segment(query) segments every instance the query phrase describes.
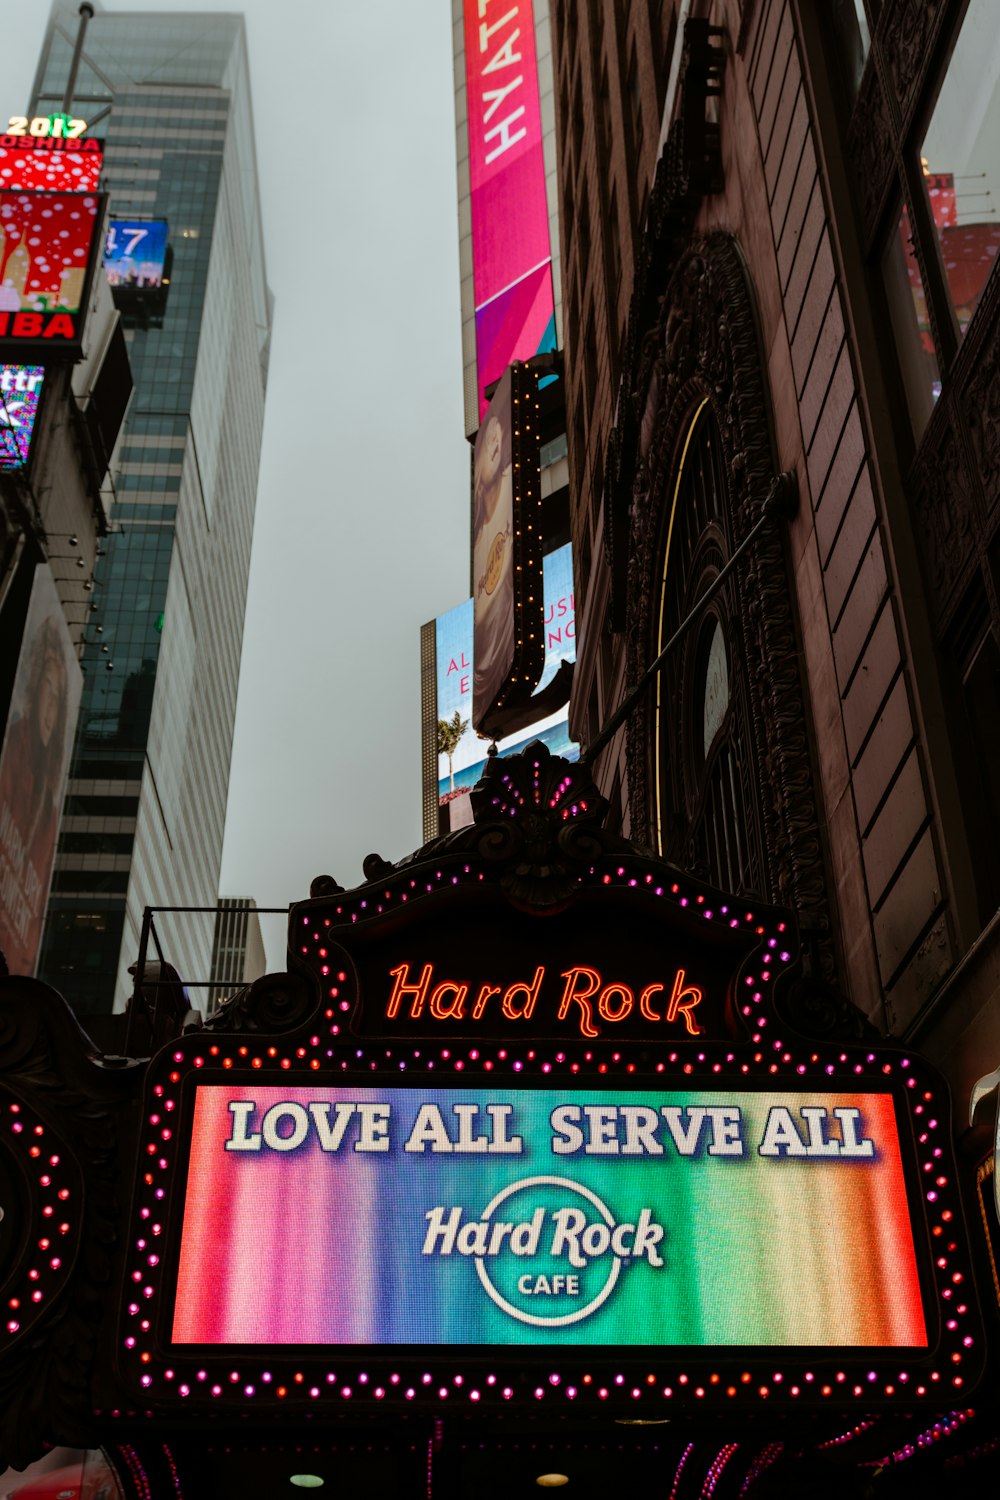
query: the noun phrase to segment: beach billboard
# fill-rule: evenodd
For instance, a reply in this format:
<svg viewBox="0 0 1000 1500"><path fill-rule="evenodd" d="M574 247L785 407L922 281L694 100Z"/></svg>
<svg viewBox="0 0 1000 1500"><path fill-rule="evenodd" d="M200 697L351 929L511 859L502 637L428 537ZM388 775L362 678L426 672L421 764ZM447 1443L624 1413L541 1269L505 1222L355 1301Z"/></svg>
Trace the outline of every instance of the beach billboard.
<svg viewBox="0 0 1000 1500"><path fill-rule="evenodd" d="M473 601L469 599L436 619L436 681L438 736L438 801L442 807L453 801L468 803L468 794L482 772L488 742L473 731L474 634ZM576 661L576 629L571 544L567 544L543 557L543 615L545 655L543 673L532 697L540 697L563 663ZM544 741L552 753L574 761L580 752L568 733L568 704L563 706L524 729L498 742L500 751L517 750L536 738Z"/></svg>

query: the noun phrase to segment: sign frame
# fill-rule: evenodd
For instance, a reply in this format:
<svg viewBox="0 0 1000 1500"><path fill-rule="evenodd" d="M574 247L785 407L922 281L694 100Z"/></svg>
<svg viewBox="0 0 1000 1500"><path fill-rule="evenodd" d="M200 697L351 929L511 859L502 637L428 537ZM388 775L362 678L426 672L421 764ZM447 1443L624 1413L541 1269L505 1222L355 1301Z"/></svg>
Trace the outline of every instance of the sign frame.
<svg viewBox="0 0 1000 1500"><path fill-rule="evenodd" d="M576 1414L622 1412L636 1420L667 1420L675 1412L756 1411L763 1404L860 1412L934 1410L966 1401L981 1375L986 1351L950 1130L948 1089L933 1069L901 1048L883 1046L828 1003L820 1036L808 1028L816 997L802 996L795 925L786 913L716 892L599 828L604 806L584 767L552 758L538 744L519 756L492 758L474 794L477 822L394 867L371 856L364 885L346 892L327 876L314 883L315 895L289 911L289 974L264 979L224 1008L206 1031L186 1034L153 1059L147 1071L118 1328L113 1333L120 1374L133 1399L152 1410L199 1417L247 1407L267 1415L373 1406L496 1411L511 1403ZM892 1094L929 1338L926 1349L654 1347L308 1346L172 1346L166 1333L182 1216L194 1089L217 1080L247 1088L331 1085L578 1089ZM731 984L738 1027L717 1026L696 1036L537 1037L518 1034L516 1018L480 1036L362 1037L350 1030L355 996L329 945L365 925L419 929L426 913L453 908L457 892L491 884L544 927L547 912L569 909L581 887L601 892L611 908L650 900L709 929L751 928L752 946L736 957Z"/></svg>

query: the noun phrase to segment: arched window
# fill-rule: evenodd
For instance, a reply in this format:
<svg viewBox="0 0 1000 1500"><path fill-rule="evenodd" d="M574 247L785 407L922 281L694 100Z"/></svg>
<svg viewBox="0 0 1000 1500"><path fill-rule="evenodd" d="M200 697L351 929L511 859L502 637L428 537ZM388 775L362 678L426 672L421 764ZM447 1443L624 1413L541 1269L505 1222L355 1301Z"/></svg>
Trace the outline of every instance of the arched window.
<svg viewBox="0 0 1000 1500"><path fill-rule="evenodd" d="M739 612L730 582L687 628L657 680L652 744L651 819L658 853L707 881L735 893L767 893L762 832L753 789L756 784L753 739L749 731L746 656L740 637ZM706 396L694 407L682 433L659 538L659 596L652 615L651 657L656 655L680 627L728 559L731 549L727 482L721 438L711 400Z"/></svg>

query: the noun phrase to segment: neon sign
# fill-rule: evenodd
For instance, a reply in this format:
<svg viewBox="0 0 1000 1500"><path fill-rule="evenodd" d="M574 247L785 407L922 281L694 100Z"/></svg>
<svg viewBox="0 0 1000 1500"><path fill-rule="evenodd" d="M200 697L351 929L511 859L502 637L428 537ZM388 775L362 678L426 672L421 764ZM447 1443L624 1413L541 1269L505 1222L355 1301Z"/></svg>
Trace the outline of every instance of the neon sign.
<svg viewBox="0 0 1000 1500"><path fill-rule="evenodd" d="M559 978L564 981L555 1015L557 1023L574 1017L582 1037L595 1038L601 1034L596 1019L617 1025L637 1011L647 1022L675 1024L680 1018L689 1036L702 1034L694 1013L704 997L701 987L686 982L685 969L678 969L669 985L655 980L637 990L623 981L607 982L598 970L582 963L561 972ZM480 1022L490 1005L507 1021L532 1020L546 979L546 965L537 965L531 980L516 980L508 985L436 979L432 962L419 969L405 962L388 971L393 983L384 1010L385 1021L394 1023L401 1015L414 1022L427 1013L432 1019ZM662 1012L655 1008L654 1002L663 1006Z"/></svg>
<svg viewBox="0 0 1000 1500"><path fill-rule="evenodd" d="M15 116L9 117L6 134L15 137L29 137L35 139L75 139L82 136L87 127L86 120L59 113L43 117L31 117Z"/></svg>

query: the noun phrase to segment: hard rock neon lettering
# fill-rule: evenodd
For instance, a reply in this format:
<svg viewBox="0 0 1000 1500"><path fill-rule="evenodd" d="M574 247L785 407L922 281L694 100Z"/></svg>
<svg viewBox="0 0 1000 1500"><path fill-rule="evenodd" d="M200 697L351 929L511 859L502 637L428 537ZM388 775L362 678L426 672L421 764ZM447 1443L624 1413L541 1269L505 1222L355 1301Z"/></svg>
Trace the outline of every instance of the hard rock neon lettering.
<svg viewBox="0 0 1000 1500"><path fill-rule="evenodd" d="M481 1021L487 1013L509 1022L530 1021L539 1009L546 986L546 967L538 964L531 978L504 985L489 981L438 979L433 962L419 966L404 962L389 970L391 985L384 1009L384 1019ZM583 1037L594 1038L600 1035L602 1023L613 1027L636 1013L649 1023L675 1025L682 1021L687 1034L697 1036L703 1033L694 1015L704 996L703 988L687 981L686 969L678 968L670 985L656 980L639 989L617 979L607 981L597 969L582 963L558 974L562 983L554 1013L557 1022L575 1021Z"/></svg>

